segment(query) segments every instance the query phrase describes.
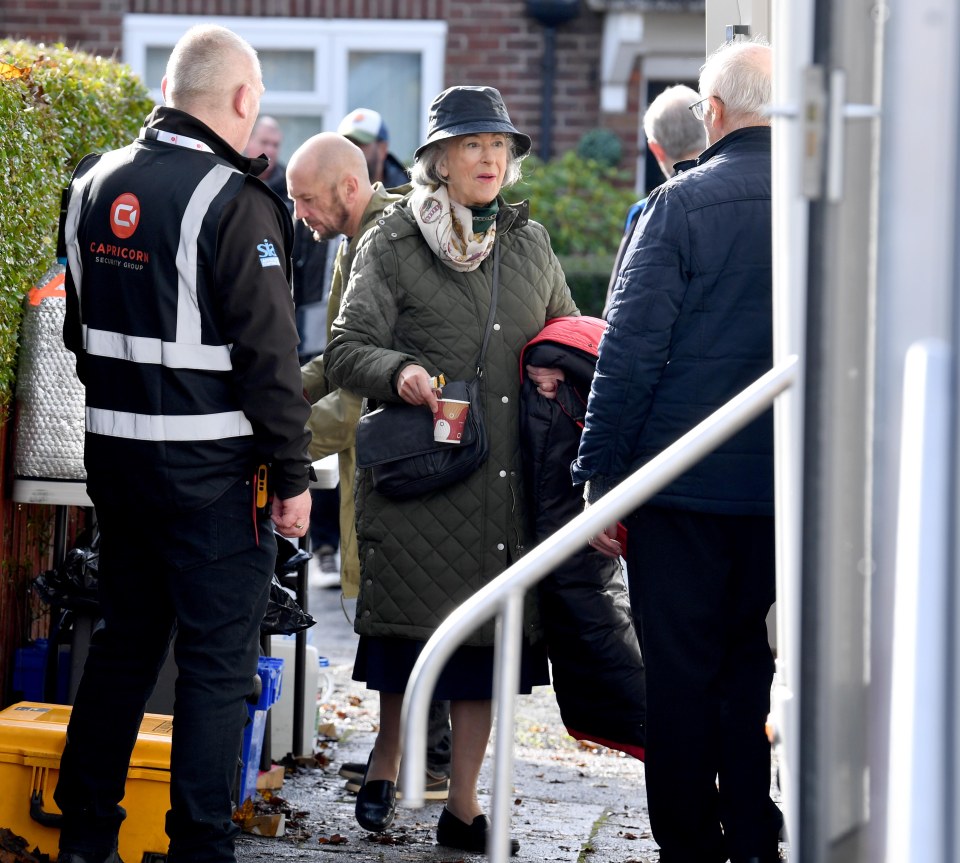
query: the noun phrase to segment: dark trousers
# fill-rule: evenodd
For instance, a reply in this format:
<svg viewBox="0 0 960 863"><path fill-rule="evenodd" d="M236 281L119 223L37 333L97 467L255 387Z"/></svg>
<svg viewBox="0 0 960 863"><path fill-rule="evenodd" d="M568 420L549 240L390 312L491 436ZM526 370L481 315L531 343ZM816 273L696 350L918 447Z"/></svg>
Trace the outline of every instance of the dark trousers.
<svg viewBox="0 0 960 863"><path fill-rule="evenodd" d="M427 770L438 775L449 776L452 740L449 715L450 711L449 701L431 701L428 714L426 764Z"/></svg>
<svg viewBox="0 0 960 863"><path fill-rule="evenodd" d="M236 827L231 820L231 798L247 715L245 700L252 692L259 651L259 626L265 612L277 546L269 521L260 520L258 541L253 518L250 483L240 481L204 510L173 516L106 506L96 507L101 538L98 571L102 624L93 635L70 721L55 799L64 816L60 849L98 856L114 848L124 810L118 805L123 796L126 773L146 702L154 687L174 632L177 669L171 761L171 807L165 822L170 841L168 863L233 863Z"/></svg>
<svg viewBox="0 0 960 863"><path fill-rule="evenodd" d="M756 859L762 863L778 860L779 812L770 798L770 746L764 734L774 667L764 620L775 597L774 521L772 517L720 515L645 506L628 518L627 569L631 598L640 631L646 668L647 712L646 788L652 832L661 849L661 863L716 863Z"/></svg>
<svg viewBox="0 0 960 863"><path fill-rule="evenodd" d="M340 542L340 525L339 520L340 508L339 485L332 489L311 489L311 505L310 528L311 550L316 554L322 546L329 546L336 552Z"/></svg>

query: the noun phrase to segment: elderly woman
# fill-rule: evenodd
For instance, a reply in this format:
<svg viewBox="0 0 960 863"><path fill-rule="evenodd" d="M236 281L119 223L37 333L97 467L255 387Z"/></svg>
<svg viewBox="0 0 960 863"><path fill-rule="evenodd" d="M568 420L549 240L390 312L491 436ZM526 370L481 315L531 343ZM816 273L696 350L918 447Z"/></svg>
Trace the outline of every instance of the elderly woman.
<svg viewBox="0 0 960 863"><path fill-rule="evenodd" d="M355 627L361 637L353 676L380 693L380 728L356 805L357 822L370 831L385 830L393 820L401 752L400 709L408 676L425 641L452 610L524 554L528 528L519 434L520 352L551 318L578 313L545 229L528 218L526 204L508 205L499 193L520 178L520 163L531 147L530 138L513 127L498 91L486 86L457 86L440 93L431 105L426 142L415 152L411 193L389 209L360 243L324 362L329 382L379 402L404 401L434 412L438 398L431 378L443 374L448 381L473 379L487 321L499 245L499 294L482 376L482 408L490 441L489 458L476 472L450 486L408 500L391 499L375 491L368 471L361 476L357 490L357 525L362 571ZM439 680L434 698L451 700L452 749L449 798L438 823L437 843L471 852L485 852L489 824L477 800L477 780L491 729L493 625L488 623L457 651ZM548 681L544 654L527 644L521 675L521 693ZM554 395L559 372L536 368L528 371L547 397ZM525 633L532 642L536 626L532 607L526 617Z"/></svg>

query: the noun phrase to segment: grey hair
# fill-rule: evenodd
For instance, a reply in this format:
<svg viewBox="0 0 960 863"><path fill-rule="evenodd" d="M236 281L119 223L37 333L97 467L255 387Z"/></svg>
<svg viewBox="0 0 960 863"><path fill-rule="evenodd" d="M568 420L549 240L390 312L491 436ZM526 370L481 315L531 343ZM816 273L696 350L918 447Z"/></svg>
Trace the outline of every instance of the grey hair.
<svg viewBox="0 0 960 863"><path fill-rule="evenodd" d="M699 84L701 97L715 96L719 98L730 115L743 121L767 124L766 109L772 99L772 84L768 69L769 44L762 38L756 37L750 40L725 43L708 57L701 70Z"/></svg>
<svg viewBox="0 0 960 863"><path fill-rule="evenodd" d="M216 101L217 97L230 92L238 76L246 84L247 70L232 62L239 55L245 55L250 59L255 80L248 83L262 85L259 60L255 49L242 37L225 27L211 24L200 24L192 27L178 40L168 60L165 73L167 81L167 101L173 106L183 108Z"/></svg>
<svg viewBox="0 0 960 863"><path fill-rule="evenodd" d="M703 123L694 116L688 107L701 97L696 91L685 85L679 84L667 88L652 101L643 118L643 127L647 138L654 141L662 147L670 160L675 163L688 154L701 152L706 146L706 136Z"/></svg>
<svg viewBox="0 0 960 863"><path fill-rule="evenodd" d="M441 139L426 147L414 163L410 171L411 182L414 187L435 190L438 186L446 184L447 180L439 174L439 164L443 157L450 142L460 135L449 138ZM519 182L522 177L521 164L526 155L518 155L514 136L507 134L510 145L502 189L507 188Z"/></svg>

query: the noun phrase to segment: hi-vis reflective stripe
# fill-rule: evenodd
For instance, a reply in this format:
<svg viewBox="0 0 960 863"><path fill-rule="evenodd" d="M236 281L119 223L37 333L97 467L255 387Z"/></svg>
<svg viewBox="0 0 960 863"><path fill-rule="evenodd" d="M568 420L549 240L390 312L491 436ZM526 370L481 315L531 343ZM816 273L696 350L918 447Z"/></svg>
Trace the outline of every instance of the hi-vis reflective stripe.
<svg viewBox="0 0 960 863"><path fill-rule="evenodd" d="M81 205L85 186L91 181L94 171L90 170L83 176L73 182L68 207L64 230L64 237L69 267L73 277L76 292L80 297L83 271L78 240L78 228Z"/></svg>
<svg viewBox="0 0 960 863"><path fill-rule="evenodd" d="M232 368L229 345L205 345L201 343L202 322L197 293L198 240L203 221L212 202L237 170L228 166L215 164L194 190L181 221L177 255L177 317L175 342L114 332L84 328L84 347L90 354L123 360L207 371L228 371ZM84 187L101 167L97 165L73 183L65 226L65 237L69 264L78 296L82 286L82 265L77 233Z"/></svg>
<svg viewBox="0 0 960 863"><path fill-rule="evenodd" d="M153 338L141 337L84 327L83 332L84 350L91 355L130 361L143 364L158 364L170 368L179 368L206 371L230 371L232 367L229 347L168 342Z"/></svg>
<svg viewBox="0 0 960 863"><path fill-rule="evenodd" d="M221 191L232 175L239 173L236 169L223 165L215 165L194 190L181 222L179 247L177 252L178 292L176 342L198 345L201 341L201 319L197 296L197 267L198 239L203 220L213 200Z"/></svg>
<svg viewBox="0 0 960 863"><path fill-rule="evenodd" d="M127 439L161 442L184 441L204 441L247 436L253 435L252 426L242 411L237 411L212 414L171 416L167 415L147 415L88 407L86 411L86 431L90 433Z"/></svg>

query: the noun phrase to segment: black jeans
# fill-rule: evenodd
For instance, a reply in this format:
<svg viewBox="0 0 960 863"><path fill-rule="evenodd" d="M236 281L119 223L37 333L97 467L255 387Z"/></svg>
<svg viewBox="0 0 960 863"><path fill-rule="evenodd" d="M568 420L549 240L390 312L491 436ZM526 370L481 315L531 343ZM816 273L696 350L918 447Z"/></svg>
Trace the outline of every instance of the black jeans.
<svg viewBox="0 0 960 863"><path fill-rule="evenodd" d="M245 700L252 691L259 651L259 626L265 612L276 554L276 541L268 519L254 524L250 483L239 481L213 504L196 512L175 514L97 506L97 517L101 536L98 575L102 623L94 633L70 721L55 799L64 816L60 849L98 856L114 848L124 811L118 804L124 793L125 776L147 700L154 687L174 630L177 671L171 762L171 807L165 822L170 841L168 863L233 863L236 827L231 820L231 797L247 714Z"/></svg>
<svg viewBox="0 0 960 863"><path fill-rule="evenodd" d="M780 814L770 797L770 746L764 734L774 668L764 619L775 597L774 519L766 516L721 515L644 506L628 518L627 576L646 666L647 706L647 743L645 769L649 813L653 835L660 846L662 863L716 863L756 858L763 863L777 860Z"/></svg>
<svg viewBox="0 0 960 863"><path fill-rule="evenodd" d="M310 528L311 549L315 555L322 546L330 546L335 552L340 545L340 527L339 522L340 502L339 485L332 489L311 489L311 505Z"/></svg>

